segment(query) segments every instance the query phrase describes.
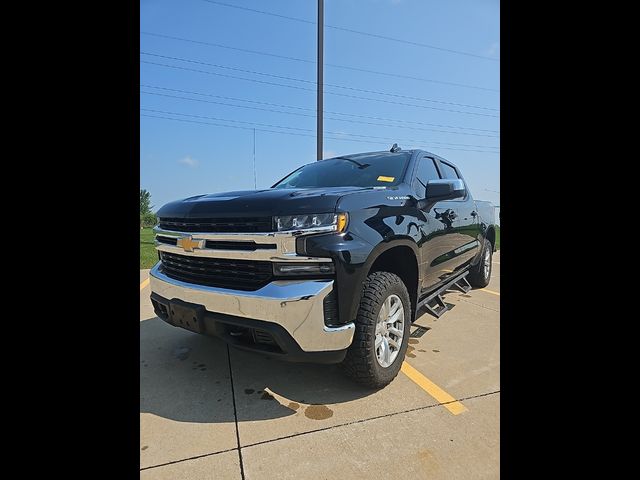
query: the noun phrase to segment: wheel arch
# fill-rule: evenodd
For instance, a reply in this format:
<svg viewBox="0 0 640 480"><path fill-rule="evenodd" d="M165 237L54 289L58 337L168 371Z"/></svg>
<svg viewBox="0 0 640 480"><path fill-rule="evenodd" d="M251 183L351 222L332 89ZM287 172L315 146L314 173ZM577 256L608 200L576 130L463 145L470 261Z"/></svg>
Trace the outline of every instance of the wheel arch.
<svg viewBox="0 0 640 480"><path fill-rule="evenodd" d="M496 249L496 233L495 226L492 225L487 228L487 231L485 237L491 244L492 245L492 249L495 253Z"/></svg>
<svg viewBox="0 0 640 480"><path fill-rule="evenodd" d="M411 321L415 319L419 280L418 249L417 245L412 240L404 239L398 239L397 241L386 243L380 246L381 248L374 250L370 256L370 260L368 264L367 276L372 273L378 271L386 271L394 274L401 278L407 289L411 302Z"/></svg>

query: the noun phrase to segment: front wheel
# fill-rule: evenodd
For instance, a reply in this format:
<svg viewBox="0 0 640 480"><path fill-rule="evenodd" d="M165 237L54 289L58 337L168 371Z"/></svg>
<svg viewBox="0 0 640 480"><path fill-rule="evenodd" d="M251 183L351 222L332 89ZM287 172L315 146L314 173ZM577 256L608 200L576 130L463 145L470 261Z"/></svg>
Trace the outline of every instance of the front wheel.
<svg viewBox="0 0 640 480"><path fill-rule="evenodd" d="M397 275L387 272L374 272L368 276L364 283L363 291L355 323L354 338L343 363L346 373L358 382L372 388L381 388L387 385L397 376L406 353L411 323L411 304L409 294L403 282Z"/></svg>
<svg viewBox="0 0 640 480"><path fill-rule="evenodd" d="M485 239L484 241L482 258L475 267L472 267L467 278L470 284L474 287L479 288L483 288L487 286L490 280L492 265L492 258L493 248L492 243Z"/></svg>

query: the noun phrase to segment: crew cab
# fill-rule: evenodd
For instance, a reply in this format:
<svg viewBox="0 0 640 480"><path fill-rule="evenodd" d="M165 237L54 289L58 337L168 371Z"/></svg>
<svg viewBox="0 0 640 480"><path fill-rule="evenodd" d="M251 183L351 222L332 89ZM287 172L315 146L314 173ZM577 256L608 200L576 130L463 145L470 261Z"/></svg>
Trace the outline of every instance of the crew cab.
<svg viewBox="0 0 640 480"><path fill-rule="evenodd" d="M233 346L290 361L343 364L345 372L359 382L374 388L386 386L398 373L407 349L410 327L422 302L463 275L473 287L485 287L489 282L496 235L493 208L487 202L475 202L459 169L451 162L424 150L401 150L395 146L389 151L361 153L326 159L300 167L268 189L198 195L164 205L158 212L159 223L155 228L155 240L160 259L150 272L151 299L156 314L168 324L202 334L217 336Z"/></svg>

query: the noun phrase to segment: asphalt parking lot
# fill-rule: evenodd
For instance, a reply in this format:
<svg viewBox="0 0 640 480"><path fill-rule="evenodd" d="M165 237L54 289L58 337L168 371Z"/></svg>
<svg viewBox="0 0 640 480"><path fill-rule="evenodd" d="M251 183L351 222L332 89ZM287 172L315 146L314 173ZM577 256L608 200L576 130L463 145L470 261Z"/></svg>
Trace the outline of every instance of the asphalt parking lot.
<svg viewBox="0 0 640 480"><path fill-rule="evenodd" d="M482 479L499 479L500 371L500 252L494 253L492 280L487 288L464 293L451 291L443 298L453 307L439 319L423 313L412 327L426 330L420 338L412 338L402 371L389 386L376 392L356 385L341 373L339 364L327 366L285 363L230 348L218 339L198 335L168 325L155 316L149 299L148 270L140 270L140 466L142 479L290 479L377 478Z"/></svg>

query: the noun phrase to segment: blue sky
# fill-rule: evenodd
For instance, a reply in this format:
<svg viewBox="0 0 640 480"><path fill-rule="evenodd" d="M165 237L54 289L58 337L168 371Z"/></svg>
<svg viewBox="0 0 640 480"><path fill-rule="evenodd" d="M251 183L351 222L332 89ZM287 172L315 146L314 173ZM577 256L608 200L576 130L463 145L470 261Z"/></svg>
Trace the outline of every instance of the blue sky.
<svg viewBox="0 0 640 480"><path fill-rule="evenodd" d="M316 25L223 6L202 0L141 0L141 8L140 103L140 161L141 187L150 191L155 209L170 201L197 194L254 188L253 159L253 128L256 128L256 158L257 188L266 188L297 167L315 160L315 83ZM345 154L388 149L395 141L403 148L423 148L449 159L461 168L475 198L499 203L499 99L500 38L499 33L499 0L325 0L325 25L337 26L473 54L485 59L325 28L325 133L325 157ZM316 0L220 0L228 4L316 21ZM307 60L303 62L203 44L214 44ZM329 64L431 80L410 79L334 67ZM169 39L160 35L192 40ZM244 127L230 128L210 124ZM288 88L268 83L299 87Z"/></svg>

